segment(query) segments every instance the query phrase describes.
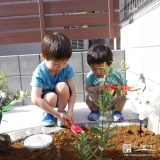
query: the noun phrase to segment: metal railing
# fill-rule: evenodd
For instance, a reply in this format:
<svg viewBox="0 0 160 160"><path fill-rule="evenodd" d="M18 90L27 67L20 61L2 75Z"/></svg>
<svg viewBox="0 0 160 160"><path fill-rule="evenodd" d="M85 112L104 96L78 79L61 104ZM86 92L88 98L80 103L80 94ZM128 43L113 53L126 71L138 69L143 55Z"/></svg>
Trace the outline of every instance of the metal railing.
<svg viewBox="0 0 160 160"><path fill-rule="evenodd" d="M132 16L138 12L145 8L149 5L155 1L157 0L120 0L120 21L122 22L126 20L131 16Z"/></svg>

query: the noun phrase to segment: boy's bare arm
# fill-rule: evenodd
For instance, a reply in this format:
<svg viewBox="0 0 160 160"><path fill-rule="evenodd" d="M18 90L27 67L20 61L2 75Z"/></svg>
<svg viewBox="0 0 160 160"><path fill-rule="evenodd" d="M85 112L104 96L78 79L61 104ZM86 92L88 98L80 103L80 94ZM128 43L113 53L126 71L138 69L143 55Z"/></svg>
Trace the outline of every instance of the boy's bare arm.
<svg viewBox="0 0 160 160"><path fill-rule="evenodd" d="M72 118L71 116L72 119L71 120L74 124L73 111L76 97L76 92L74 83L73 78L69 78L71 79L67 79L67 84L68 84L70 88L72 93L69 100L68 105L68 115L70 119L70 115L72 115Z"/></svg>
<svg viewBox="0 0 160 160"><path fill-rule="evenodd" d="M96 91L94 92L98 93L102 91L102 88L99 86L91 86L87 84L86 84L85 88L87 92L89 92Z"/></svg>

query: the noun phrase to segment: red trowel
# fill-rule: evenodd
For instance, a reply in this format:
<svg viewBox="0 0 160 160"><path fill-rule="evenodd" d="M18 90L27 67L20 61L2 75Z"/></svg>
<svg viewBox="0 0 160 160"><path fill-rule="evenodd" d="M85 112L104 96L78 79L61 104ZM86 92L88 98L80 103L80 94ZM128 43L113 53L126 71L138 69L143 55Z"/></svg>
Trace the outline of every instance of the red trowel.
<svg viewBox="0 0 160 160"><path fill-rule="evenodd" d="M80 133L85 131L79 126L72 123L71 125L70 123L70 127L72 131L74 134L75 135L77 136L79 132ZM68 116L66 112L63 112L64 115Z"/></svg>
<svg viewBox="0 0 160 160"><path fill-rule="evenodd" d="M70 126L73 133L77 136L79 132L80 133L85 131L79 126L74 124L70 124L72 125Z"/></svg>

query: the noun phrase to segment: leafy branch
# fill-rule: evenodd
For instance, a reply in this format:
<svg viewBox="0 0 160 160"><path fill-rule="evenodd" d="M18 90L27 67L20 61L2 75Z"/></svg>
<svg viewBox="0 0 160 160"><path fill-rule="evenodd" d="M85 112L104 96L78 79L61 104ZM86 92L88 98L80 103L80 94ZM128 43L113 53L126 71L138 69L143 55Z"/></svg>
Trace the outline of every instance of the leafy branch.
<svg viewBox="0 0 160 160"><path fill-rule="evenodd" d="M107 68L109 71L109 69L105 62L103 67L104 77L100 79L100 88L101 86L100 92L92 91L93 92L99 96L98 102L94 100L94 102L99 109L100 115L101 125L99 126L95 126L90 128L91 132L92 132L98 135L96 139L95 137L92 141L89 141L89 136L82 133L81 132L78 136L79 141L74 145L74 147L78 152L78 157L82 159L89 160L93 157L97 159L98 160L110 160L110 158L105 158L103 154L106 148L107 149L115 146L115 144L108 144L108 141L114 138L115 138L116 134L111 134L117 127L118 126L111 127L112 122L107 123L107 119L110 118L111 114L109 114L113 112L117 109L112 109L112 107L115 103L125 101L128 99L125 96L127 91L132 89L132 87L120 85L116 80L116 78L114 81L116 85L116 86L107 85L105 82L105 78L110 75L108 74L106 75ZM129 67L123 60L121 63L121 69L117 70L118 69L113 68L113 73L117 78L121 79L123 77L119 77L118 72L125 72ZM97 155L98 151L99 150L100 150L100 152L99 156ZM121 80L124 81L124 79Z"/></svg>
<svg viewBox="0 0 160 160"><path fill-rule="evenodd" d="M28 96L28 90L22 91L17 91L16 93L10 92L8 86L7 87L7 82L5 73L1 70L0 73L0 125L1 123L3 112L5 112L13 105L17 102L20 102L23 98ZM4 140L3 137L0 137L0 140Z"/></svg>

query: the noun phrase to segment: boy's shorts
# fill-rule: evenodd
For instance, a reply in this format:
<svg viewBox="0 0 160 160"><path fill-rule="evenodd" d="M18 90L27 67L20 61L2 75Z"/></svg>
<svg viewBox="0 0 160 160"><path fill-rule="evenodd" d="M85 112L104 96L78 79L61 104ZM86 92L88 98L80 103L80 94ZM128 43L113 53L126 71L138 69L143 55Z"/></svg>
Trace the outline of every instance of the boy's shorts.
<svg viewBox="0 0 160 160"><path fill-rule="evenodd" d="M41 98L43 99L46 93L51 92L53 92L57 94L55 90L55 87L54 89L50 89L44 90L42 92ZM70 97L72 93L69 85L66 83L68 86L70 95Z"/></svg>

